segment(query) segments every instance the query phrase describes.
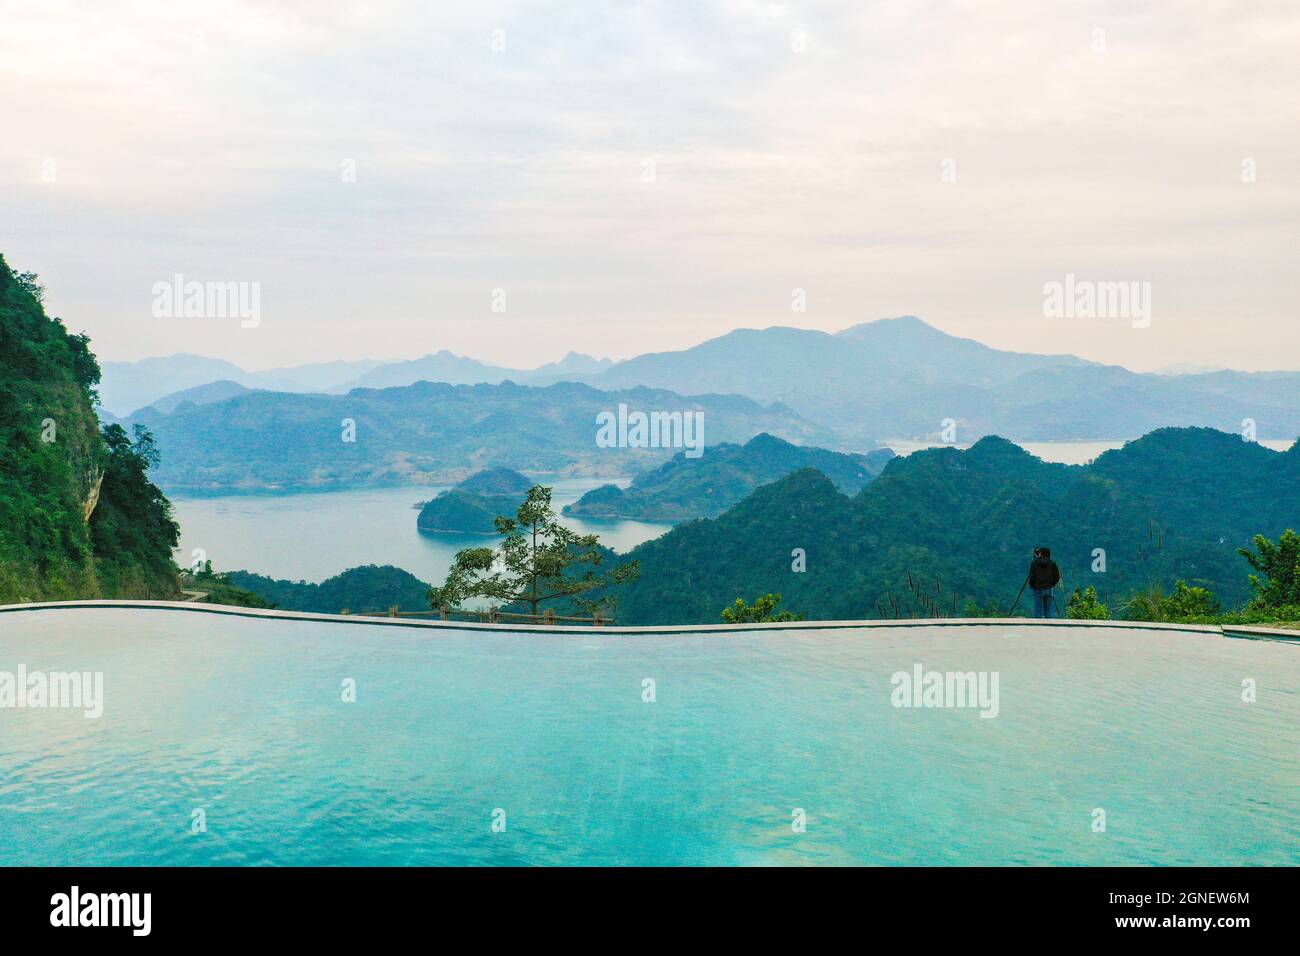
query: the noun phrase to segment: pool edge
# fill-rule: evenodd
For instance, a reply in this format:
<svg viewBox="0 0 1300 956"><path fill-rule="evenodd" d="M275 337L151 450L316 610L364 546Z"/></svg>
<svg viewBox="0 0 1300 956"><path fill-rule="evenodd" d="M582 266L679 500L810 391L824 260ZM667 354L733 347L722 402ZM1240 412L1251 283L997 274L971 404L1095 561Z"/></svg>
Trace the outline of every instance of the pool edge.
<svg viewBox="0 0 1300 956"><path fill-rule="evenodd" d="M1127 621L1014 618L960 618L887 620L807 621L751 624L677 625L630 627L619 626L591 627L400 619L377 616L346 615L240 607L187 602L136 600L82 600L0 605L0 614L49 610L94 609L128 609L201 613L256 618L433 630L478 631L559 636L603 634L620 635L720 634L788 630L793 631L930 627L1027 627L1104 628L1128 630L1171 631L1234 638L1274 640L1300 643L1300 632L1273 628L1177 624Z"/></svg>

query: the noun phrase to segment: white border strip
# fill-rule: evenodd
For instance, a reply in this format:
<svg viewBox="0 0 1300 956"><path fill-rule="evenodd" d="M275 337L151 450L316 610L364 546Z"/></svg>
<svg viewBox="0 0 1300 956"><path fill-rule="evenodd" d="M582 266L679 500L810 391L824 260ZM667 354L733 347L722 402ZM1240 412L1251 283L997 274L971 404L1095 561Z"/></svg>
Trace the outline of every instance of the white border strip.
<svg viewBox="0 0 1300 956"><path fill-rule="evenodd" d="M1032 627L1103 628L1150 631L1170 631L1226 637L1245 637L1300 642L1300 631L1268 628L1135 622L1131 621L1013 618L808 621L754 624L680 625L636 627L604 626L562 626L409 619L380 616L345 615L261 609L191 602L132 600L83 600L0 605L0 613L70 609L129 609L175 611L270 619L439 630L523 633L547 636L572 635L625 635L722 634L758 631L862 630L925 627Z"/></svg>

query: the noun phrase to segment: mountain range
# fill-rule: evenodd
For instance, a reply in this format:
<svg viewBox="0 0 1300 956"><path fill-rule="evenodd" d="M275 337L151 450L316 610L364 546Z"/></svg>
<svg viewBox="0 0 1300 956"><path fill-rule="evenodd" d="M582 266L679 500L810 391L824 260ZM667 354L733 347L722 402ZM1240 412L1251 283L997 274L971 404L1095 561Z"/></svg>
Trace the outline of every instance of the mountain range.
<svg viewBox="0 0 1300 956"><path fill-rule="evenodd" d="M508 380L520 384L544 385L598 374L613 365L612 361L571 352L562 359L528 371L497 367L442 350L411 361L382 362L370 359L321 363L251 372L226 361L186 354L124 362L103 362L99 395L103 410L114 418L124 418L150 405L168 412L185 399L200 405L217 397L229 397L229 386L284 392L343 394L354 388L378 388L406 386L420 381L443 382L450 384L498 384ZM204 389L216 382L226 386L227 395Z"/></svg>
<svg viewBox="0 0 1300 956"><path fill-rule="evenodd" d="M950 419L958 442L968 442L993 433L1023 441L1133 438L1163 426L1209 426L1237 432L1247 417L1256 422L1258 437L1289 439L1300 435L1300 372L1257 373L1225 372L1171 376L1134 372L1065 355L1022 354L993 349L972 340L950 336L909 316L860 324L834 334L790 328L740 329L685 351L642 355L585 380L600 388L626 387L631 381L651 387L740 394L762 402L778 401L838 434L841 448L864 450L878 440L939 437Z"/></svg>
<svg viewBox="0 0 1300 956"><path fill-rule="evenodd" d="M648 386L684 395L733 394L764 404L781 403L831 436L828 447L851 451L870 450L879 440L935 438L948 429L961 444L992 433L1024 441L1134 438L1163 426L1206 426L1237 432L1249 418L1261 439L1291 439L1300 433L1300 372L1207 372L1170 375L1139 373L1070 356L1015 353L947 334L911 316L862 323L835 333L793 328L739 329L681 351L651 353L615 363L571 352L563 361L531 370L506 369L442 351L408 362L343 362L251 373L214 360L182 355L133 363L105 363L100 394L105 410L117 415L163 399L172 392L225 379L249 388L340 393L355 387L402 387L422 380L455 384L548 384L574 380L608 392Z"/></svg>
<svg viewBox="0 0 1300 956"><path fill-rule="evenodd" d="M501 464L530 473L620 477L659 465L679 450L671 447L600 447L596 417L625 405L634 411L700 411L705 423L704 443L743 442L764 431L801 444L821 444L832 436L779 404L765 406L736 395L681 396L669 391L637 388L607 393L576 382L537 387L511 383L470 385L420 382L406 387L354 389L345 395L247 391L207 404L179 403L170 414L150 405L129 419L148 428L162 452L156 480L171 493L206 494L326 490L396 484L452 484L487 466Z"/></svg>
<svg viewBox="0 0 1300 956"><path fill-rule="evenodd" d="M319 363L254 372L248 372L230 362L189 354L178 354L129 362L102 362L98 392L102 408L115 418L123 418L174 393L220 381L228 381L245 387L290 392L323 392L360 376L382 363L373 360L341 361Z"/></svg>
<svg viewBox="0 0 1300 956"><path fill-rule="evenodd" d="M532 370L511 369L484 364L474 359L458 356L446 349L415 360L390 363L379 366L356 378L328 390L335 392L345 392L355 387L377 388L406 386L419 381L445 382L451 384L497 384L507 381L523 384L547 385L564 380L581 380L598 374L615 364L609 359L598 359L571 351L560 361L546 364Z"/></svg>
<svg viewBox="0 0 1300 956"><path fill-rule="evenodd" d="M880 475L851 498L815 469L804 469L764 485L717 518L689 522L626 553L640 563L640 579L620 589L618 622L642 625L710 622L739 595L749 600L769 592L783 594L783 606L814 620L931 615L930 601L945 615L960 614L970 600L986 611L1005 615L1024 579L1033 546L1050 546L1068 588L1093 586L1111 604L1153 583L1169 587L1177 578L1212 590L1229 606L1249 598L1248 568L1237 552L1258 533L1276 537L1287 528L1300 528L1300 442L1282 453L1213 429L1160 429L1082 466L1047 463L1002 438L986 437L967 450L936 448L891 460ZM807 570L795 571L795 549L802 549Z"/></svg>

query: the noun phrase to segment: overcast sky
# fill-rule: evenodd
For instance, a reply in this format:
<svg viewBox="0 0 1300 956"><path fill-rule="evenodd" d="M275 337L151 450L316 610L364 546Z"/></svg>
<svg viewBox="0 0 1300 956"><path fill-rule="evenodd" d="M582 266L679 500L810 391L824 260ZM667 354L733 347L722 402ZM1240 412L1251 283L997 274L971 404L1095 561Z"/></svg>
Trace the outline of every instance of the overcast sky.
<svg viewBox="0 0 1300 956"><path fill-rule="evenodd" d="M0 248L14 268L41 273L50 311L89 335L103 360L192 352L228 359L250 369L332 359L414 357L443 347L503 365L532 366L575 350L617 357L687 346L733 328L790 325L831 330L888 315L914 314L946 331L1018 351L1065 351L1142 370L1183 363L1300 369L1300 7L1291 0L1141 4L1129 2L594 3L180 2L0 3ZM1152 320L1044 318L1044 284L1073 273L1079 280L1151 282ZM188 280L260 282L261 320L155 317L153 285L180 273ZM805 290L807 311L792 311L794 289Z"/></svg>

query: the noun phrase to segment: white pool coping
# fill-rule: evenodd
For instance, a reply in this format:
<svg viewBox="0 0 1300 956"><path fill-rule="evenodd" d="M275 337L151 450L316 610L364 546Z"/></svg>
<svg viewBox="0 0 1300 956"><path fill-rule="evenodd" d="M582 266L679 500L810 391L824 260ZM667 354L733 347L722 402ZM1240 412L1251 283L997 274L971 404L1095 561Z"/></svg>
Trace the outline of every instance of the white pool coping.
<svg viewBox="0 0 1300 956"><path fill-rule="evenodd" d="M191 602L136 600L82 600L0 605L0 613L84 609L130 609L187 612L255 618L371 626L535 634L548 636L605 634L620 635L726 634L759 631L865 630L928 627L988 627L1001 628L1032 627L1095 628L1156 631L1170 631L1225 637L1288 641L1300 644L1300 630L1242 626L1196 625L1106 620L1102 621L1059 619L1008 618L956 618L887 620L808 621L748 624L678 625L636 627L540 625L428 620L261 609Z"/></svg>

